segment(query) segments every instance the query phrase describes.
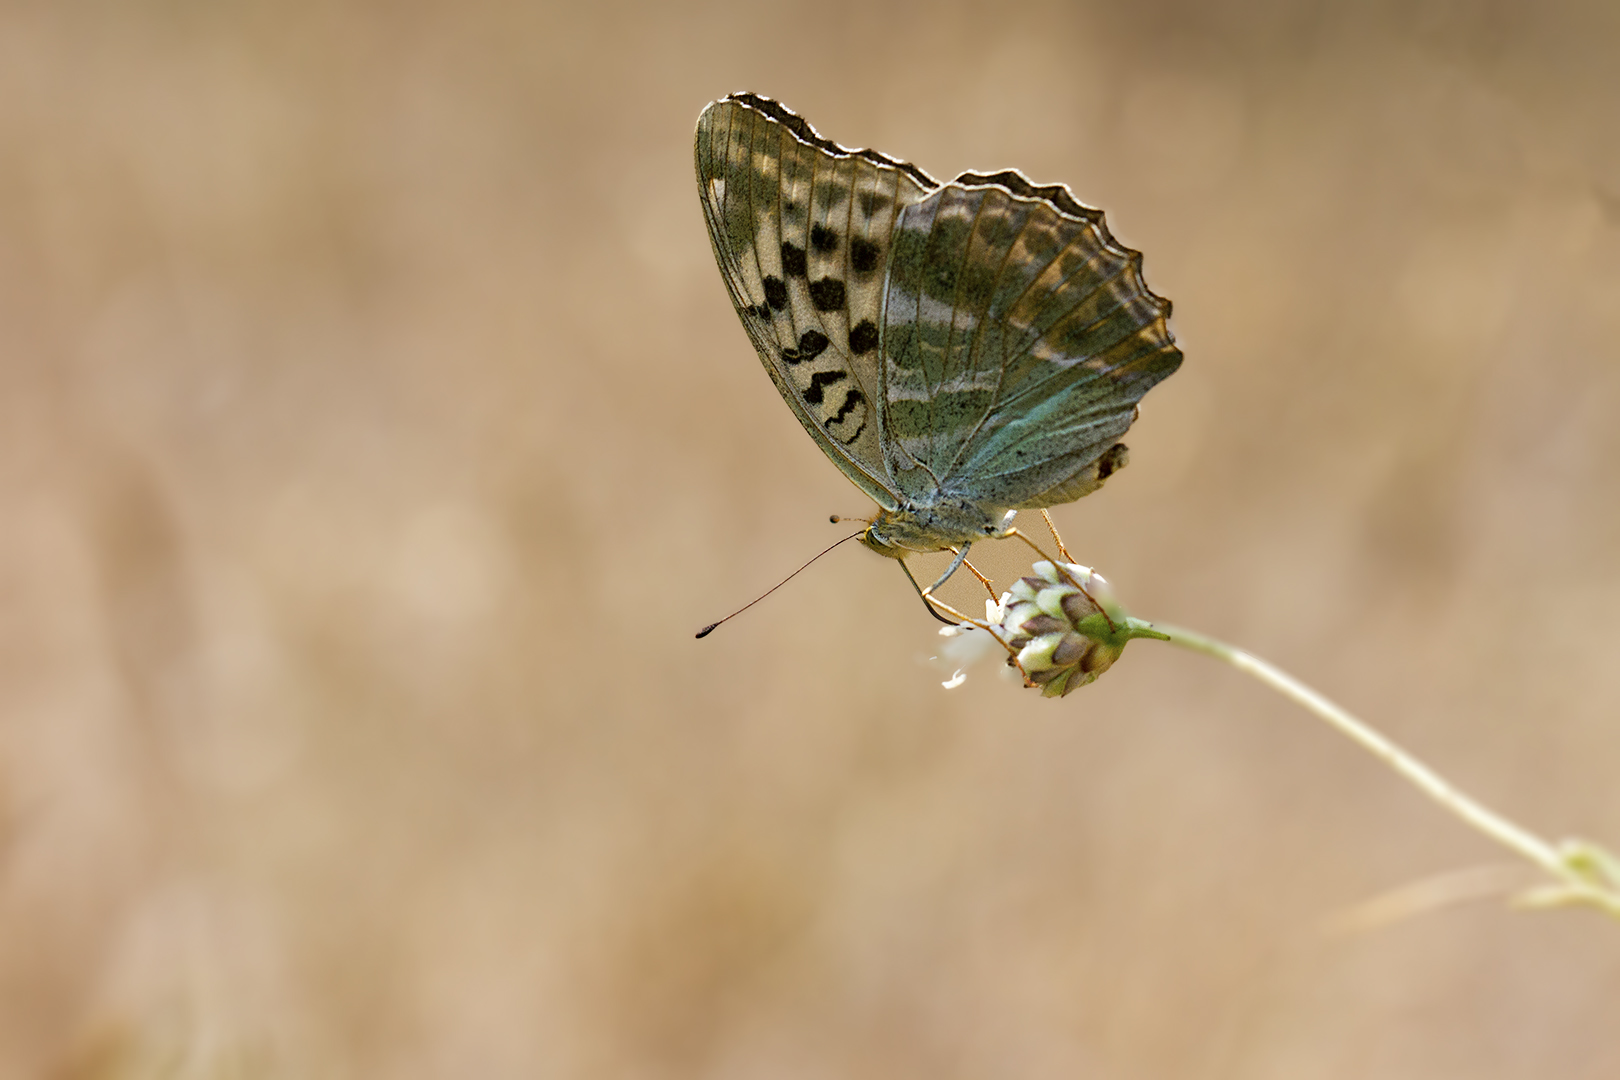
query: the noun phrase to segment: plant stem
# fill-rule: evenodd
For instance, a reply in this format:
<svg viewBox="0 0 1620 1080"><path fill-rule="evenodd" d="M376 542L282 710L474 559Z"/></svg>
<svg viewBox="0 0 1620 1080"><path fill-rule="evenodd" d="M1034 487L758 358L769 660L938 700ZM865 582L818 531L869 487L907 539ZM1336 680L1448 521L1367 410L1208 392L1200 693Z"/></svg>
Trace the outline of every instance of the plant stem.
<svg viewBox="0 0 1620 1080"><path fill-rule="evenodd" d="M1441 778L1436 772L1355 716L1283 671L1242 650L1188 629L1130 618L1131 629L1157 632L1140 636L1158 636L1184 648L1213 657L1251 675L1313 713L1390 766L1438 804L1481 833L1523 857L1557 879L1559 885L1532 892L1527 899L1534 904L1588 903L1620 919L1620 881L1611 880L1605 852L1583 841L1566 841L1556 846L1485 807Z"/></svg>

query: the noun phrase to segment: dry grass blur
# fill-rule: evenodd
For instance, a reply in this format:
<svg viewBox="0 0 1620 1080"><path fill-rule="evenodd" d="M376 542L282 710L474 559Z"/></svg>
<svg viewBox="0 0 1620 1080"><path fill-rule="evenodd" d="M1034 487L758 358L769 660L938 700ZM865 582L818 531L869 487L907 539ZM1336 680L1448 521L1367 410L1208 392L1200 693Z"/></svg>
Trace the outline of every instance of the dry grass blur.
<svg viewBox="0 0 1620 1080"><path fill-rule="evenodd" d="M1318 933L1328 915L1423 877L1500 857L1299 712L1203 659L1140 643L1101 682L1057 704L980 675L949 694L923 665L935 629L893 565L848 546L707 642L690 635L837 535L824 515L864 510L761 374L713 267L691 179L690 129L705 102L738 88L776 95L841 143L876 146L941 176L1010 164L1102 207L1175 309L1186 365L1146 400L1129 468L1103 492L1057 514L1078 557L1105 570L1131 609L1231 638L1309 679L1532 828L1620 841L1620 11L1610 1L1023 5L567 5L540 3L10 3L0 13L0 1079L109 1077L1506 1078L1620 1076L1620 931L1587 912L1521 915L1474 903L1347 937Z"/></svg>

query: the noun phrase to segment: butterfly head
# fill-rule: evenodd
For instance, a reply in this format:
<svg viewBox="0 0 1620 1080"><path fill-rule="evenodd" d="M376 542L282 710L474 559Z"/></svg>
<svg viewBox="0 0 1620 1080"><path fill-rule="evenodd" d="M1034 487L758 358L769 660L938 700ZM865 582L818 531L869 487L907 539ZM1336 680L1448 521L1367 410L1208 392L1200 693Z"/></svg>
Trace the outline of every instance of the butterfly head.
<svg viewBox="0 0 1620 1080"><path fill-rule="evenodd" d="M981 540L1005 536L1015 512L994 513L966 500L945 500L929 506L880 511L860 536L861 542L871 550L890 558L903 558L914 554L947 550Z"/></svg>

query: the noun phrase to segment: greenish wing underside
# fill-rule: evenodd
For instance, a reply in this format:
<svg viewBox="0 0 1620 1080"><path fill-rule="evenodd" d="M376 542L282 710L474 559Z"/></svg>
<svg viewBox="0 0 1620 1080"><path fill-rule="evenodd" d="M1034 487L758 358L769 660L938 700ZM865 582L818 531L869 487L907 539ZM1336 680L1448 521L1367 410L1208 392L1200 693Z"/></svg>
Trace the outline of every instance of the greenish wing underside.
<svg viewBox="0 0 1620 1080"><path fill-rule="evenodd" d="M884 279L895 222L904 209L920 201L934 184L924 173L871 151L849 151L821 139L807 123L775 102L749 95L736 95L708 106L698 121L695 155L700 194L716 258L741 320L776 387L822 450L855 483L884 508L895 509L899 501L884 468L879 404L881 400L880 339Z"/></svg>
<svg viewBox="0 0 1620 1080"><path fill-rule="evenodd" d="M927 498L934 490L963 495L982 506L1042 507L1074 499L1092 488L1081 475L1130 427L1140 397L1179 366L1181 356L1166 325L1171 305L1145 288L1139 254L1112 240L1099 212L1079 205L1062 187L1038 188L1011 172L988 176L966 174L903 211L895 229L883 329L885 465L904 499Z"/></svg>

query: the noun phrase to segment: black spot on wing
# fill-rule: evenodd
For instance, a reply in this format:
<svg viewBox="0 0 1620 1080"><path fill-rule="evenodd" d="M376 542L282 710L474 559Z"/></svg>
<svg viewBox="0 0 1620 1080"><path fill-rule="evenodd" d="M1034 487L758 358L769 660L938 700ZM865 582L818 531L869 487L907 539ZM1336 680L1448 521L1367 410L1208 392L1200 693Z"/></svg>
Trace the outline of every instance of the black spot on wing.
<svg viewBox="0 0 1620 1080"><path fill-rule="evenodd" d="M763 279L763 285L766 303L770 309L780 310L786 307L788 302L788 294L784 281L774 276L768 276Z"/></svg>
<svg viewBox="0 0 1620 1080"><path fill-rule="evenodd" d="M833 229L821 224L816 224L811 231L811 245L818 252L827 253L835 251L839 243L839 236Z"/></svg>
<svg viewBox="0 0 1620 1080"><path fill-rule="evenodd" d="M784 273L790 276L803 277L807 275L807 256L804 250L789 242L784 242L781 246L781 260Z"/></svg>
<svg viewBox="0 0 1620 1080"><path fill-rule="evenodd" d="M809 284L809 295L816 309L822 311L831 311L843 309L845 303L846 291L844 283L839 279L825 278Z"/></svg>
<svg viewBox="0 0 1620 1080"><path fill-rule="evenodd" d="M879 211L891 205L893 200L887 195L874 191L861 191L856 200L863 215L870 217Z"/></svg>
<svg viewBox="0 0 1620 1080"><path fill-rule="evenodd" d="M796 348L784 348L781 353L782 359L790 365L813 359L828 347L830 340L822 333L814 329L803 332Z"/></svg>
<svg viewBox="0 0 1620 1080"><path fill-rule="evenodd" d="M861 405L865 399L861 392L855 389L847 389L845 397L837 413L826 421L827 426L839 423L846 419L850 412Z"/></svg>
<svg viewBox="0 0 1620 1080"><path fill-rule="evenodd" d="M870 319L866 319L857 324L851 331L849 337L849 344L851 352L856 355L861 355L875 348L879 340L879 335L876 327Z"/></svg>
<svg viewBox="0 0 1620 1080"><path fill-rule="evenodd" d="M824 388L848 377L845 371L821 371L813 375L810 384L804 392L804 400L811 405L820 405L823 399Z"/></svg>
<svg viewBox="0 0 1620 1080"><path fill-rule="evenodd" d="M860 237L856 237L851 239L850 250L850 259L853 269L859 274L869 274L877 269L880 259L881 250L875 242Z"/></svg>

